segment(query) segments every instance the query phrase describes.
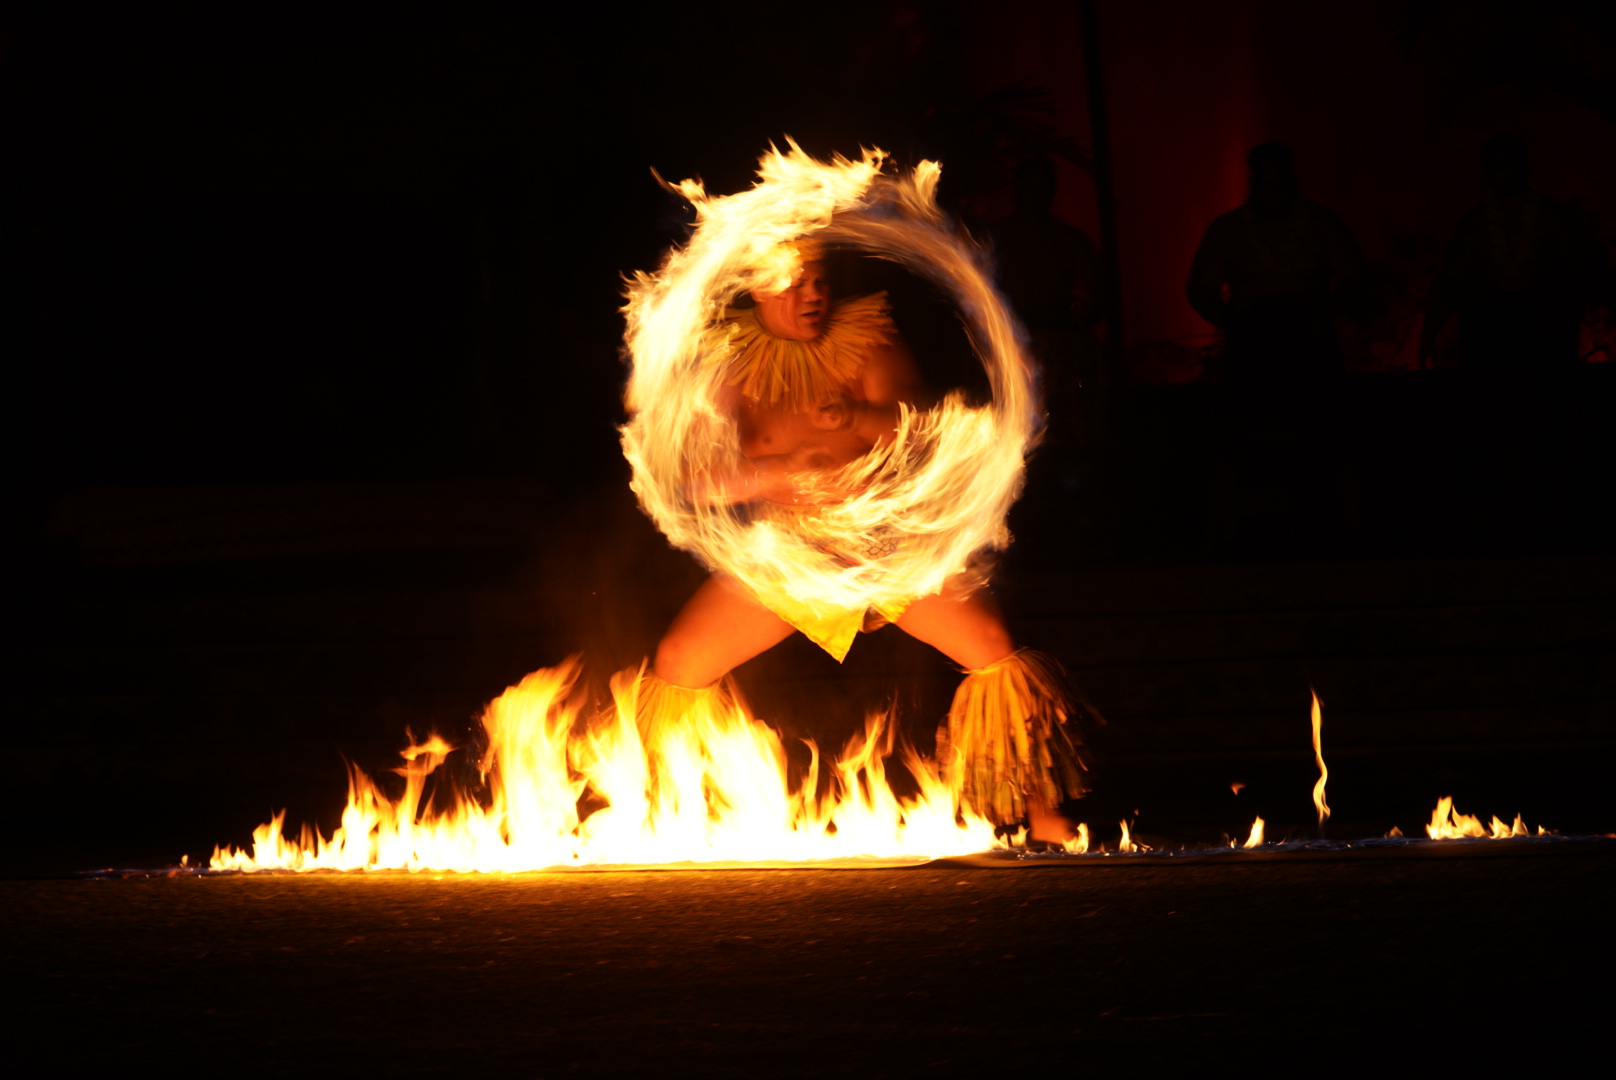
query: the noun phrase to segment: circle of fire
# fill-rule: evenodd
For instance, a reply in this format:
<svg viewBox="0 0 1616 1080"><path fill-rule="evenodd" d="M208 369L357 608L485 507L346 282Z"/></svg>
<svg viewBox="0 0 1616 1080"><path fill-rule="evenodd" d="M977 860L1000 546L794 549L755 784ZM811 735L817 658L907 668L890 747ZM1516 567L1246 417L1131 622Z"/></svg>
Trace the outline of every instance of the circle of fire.
<svg viewBox="0 0 1616 1080"><path fill-rule="evenodd" d="M884 152L866 149L860 161L816 161L791 142L785 154L773 149L760 160L759 180L751 189L731 196L709 197L698 180L675 186L696 207L696 228L686 246L672 250L657 274L637 273L628 286L626 345L633 365L625 397L632 417L620 432L640 504L671 542L760 594L783 593L819 612L899 603L936 592L983 548L1003 548L1010 540L1005 517L1021 490L1025 456L1041 431L1042 413L1019 325L995 289L987 258L935 202L940 166L924 160L908 175L886 175ZM789 526L691 495L742 460L736 426L717 404L730 345L722 324L726 307L746 290L788 286L796 259L790 242L809 239L887 259L931 282L955 304L993 388L990 404L972 407L957 391L926 412L904 406L893 440L836 472L827 485L850 494Z"/></svg>

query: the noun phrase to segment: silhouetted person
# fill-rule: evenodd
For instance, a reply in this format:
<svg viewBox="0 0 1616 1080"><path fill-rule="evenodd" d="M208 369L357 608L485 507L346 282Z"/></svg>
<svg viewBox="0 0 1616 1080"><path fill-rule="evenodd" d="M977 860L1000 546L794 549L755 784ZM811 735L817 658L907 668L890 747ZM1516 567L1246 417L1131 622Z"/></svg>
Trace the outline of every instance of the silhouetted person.
<svg viewBox="0 0 1616 1080"><path fill-rule="evenodd" d="M1484 145L1481 168L1486 200L1461 218L1428 298L1421 342L1422 360L1433 359L1438 336L1455 315L1458 319L1457 360L1460 371L1473 379L1458 389L1466 427L1454 446L1461 471L1455 479L1468 513L1458 515L1465 528L1483 536L1531 545L1554 542L1577 502L1566 490L1573 451L1567 440L1566 411L1575 396L1580 324L1591 281L1598 269L1598 250L1570 207L1530 190L1528 148L1514 136L1497 136Z"/></svg>
<svg viewBox="0 0 1616 1080"><path fill-rule="evenodd" d="M1099 275L1097 251L1085 232L1054 215L1053 204L1056 191L1056 168L1048 157L1023 161L1013 174L1014 211L992 227L1001 287L1027 328L1033 332L1090 325L1094 321Z"/></svg>
<svg viewBox="0 0 1616 1080"><path fill-rule="evenodd" d="M1438 336L1454 314L1459 318L1457 352L1460 369L1491 376L1535 376L1563 372L1577 362L1577 343L1590 264L1575 216L1567 207L1530 189L1528 151L1522 140L1508 135L1493 138L1483 148L1481 168L1486 201L1469 211L1460 222L1429 295L1421 343L1421 359L1431 360Z"/></svg>
<svg viewBox="0 0 1616 1080"><path fill-rule="evenodd" d="M1336 288L1361 270L1360 254L1347 228L1334 214L1301 197L1290 149L1270 142L1249 153L1250 185L1246 203L1212 222L1202 238L1187 285L1188 299L1197 312L1223 332L1223 380L1231 385L1220 399L1225 425L1217 469L1217 513L1225 543L1310 545L1357 530L1356 485L1341 456L1336 378L1344 373L1344 354L1334 328Z"/></svg>
<svg viewBox="0 0 1616 1080"><path fill-rule="evenodd" d="M1013 174L1014 211L991 227L1001 288L1027 329L1032 350L1044 368L1053 442L1060 444L1074 431L1089 439L1098 438L1102 422L1092 409L1079 420L1077 390L1098 380L1099 364L1091 329L1101 313L1099 258L1091 238L1082 230L1062 220L1053 211L1057 177L1055 163L1046 156L1022 162Z"/></svg>
<svg viewBox="0 0 1616 1080"><path fill-rule="evenodd" d="M1300 196L1290 148L1276 142L1255 147L1249 154L1250 186L1246 204L1214 220L1202 238L1187 285L1188 300L1200 315L1223 332L1225 379L1238 384L1315 381L1342 372L1343 354L1334 329L1333 288L1360 270L1361 259L1350 233L1337 216Z"/></svg>

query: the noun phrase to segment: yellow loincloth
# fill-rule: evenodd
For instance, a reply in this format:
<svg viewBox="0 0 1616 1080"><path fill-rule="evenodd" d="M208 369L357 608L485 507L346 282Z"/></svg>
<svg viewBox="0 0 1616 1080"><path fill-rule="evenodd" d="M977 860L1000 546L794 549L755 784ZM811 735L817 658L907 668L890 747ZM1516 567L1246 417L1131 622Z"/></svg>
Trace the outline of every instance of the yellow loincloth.
<svg viewBox="0 0 1616 1080"><path fill-rule="evenodd" d="M876 605L861 609L826 609L810 605L783 594L755 595L759 601L821 647L839 662L843 661L857 633L871 623L872 615L876 620L871 629L900 618L913 599L906 599L895 603Z"/></svg>
<svg viewBox="0 0 1616 1080"><path fill-rule="evenodd" d="M857 633L864 629L871 630L898 620L917 597L907 597L859 608L839 608L802 601L780 590L754 590L753 594L760 603L781 617L840 662L845 658ZM863 563L890 553L898 542L890 538L870 542L863 551L848 551L816 536L814 525L817 508L776 503L753 504L756 516L808 539L829 557L849 566Z"/></svg>

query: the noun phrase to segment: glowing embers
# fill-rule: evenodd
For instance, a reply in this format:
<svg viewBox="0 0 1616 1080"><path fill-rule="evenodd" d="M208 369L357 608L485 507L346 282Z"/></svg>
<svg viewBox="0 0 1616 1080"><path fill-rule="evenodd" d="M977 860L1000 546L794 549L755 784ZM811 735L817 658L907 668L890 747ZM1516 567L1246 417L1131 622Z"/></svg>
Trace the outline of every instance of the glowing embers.
<svg viewBox="0 0 1616 1080"><path fill-rule="evenodd" d="M997 845L991 824L969 812L955 816L955 797L931 763L904 745L898 753L920 789L914 797L899 797L887 782L886 765L894 750L894 731L886 717L874 716L833 765L827 792L820 796L818 749L801 786L788 783L785 751L778 736L727 693L686 691L657 703L641 700L648 682L632 670L613 679L611 705L596 710L576 692L577 659L534 673L490 704L482 717L489 747L480 763L487 799L457 794L442 808L422 801L428 778L454 750L436 737L404 751L404 795L392 800L359 768L350 768L349 798L340 824L329 838L305 826L295 840L283 833L283 814L255 830L251 851L214 850L212 870L437 869L505 872L575 865L803 861L872 857L919 859L985 851Z"/></svg>

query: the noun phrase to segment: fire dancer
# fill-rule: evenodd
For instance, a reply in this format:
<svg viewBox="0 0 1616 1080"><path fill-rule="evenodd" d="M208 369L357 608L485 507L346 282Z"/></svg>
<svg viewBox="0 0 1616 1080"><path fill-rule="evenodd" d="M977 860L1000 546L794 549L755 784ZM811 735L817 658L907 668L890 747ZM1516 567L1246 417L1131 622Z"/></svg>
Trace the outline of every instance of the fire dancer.
<svg viewBox="0 0 1616 1080"><path fill-rule="evenodd" d="M1054 661L1015 645L979 574L965 572L952 579L936 594L866 609L823 612L782 593L761 595L722 572L712 575L683 607L661 640L638 701L642 724L653 728L661 718L684 715L706 695L721 695L728 672L799 630L841 660L859 631L891 623L945 654L967 672L939 735L939 759L975 810L1002 825L1027 820L1032 839L1058 842L1072 836L1072 825L1056 810L1062 801L1088 791L1079 735ZM799 265L787 289L751 292L755 307L730 311L722 331L731 335L720 405L738 429L741 457L729 471L695 482L691 497L711 503L745 504L749 513L811 536L814 509L852 494L836 489L840 469L890 442L898 426L900 406L925 404L916 363L890 318L884 293L833 303L821 252L799 241ZM882 553L827 548L826 552L849 566Z"/></svg>

